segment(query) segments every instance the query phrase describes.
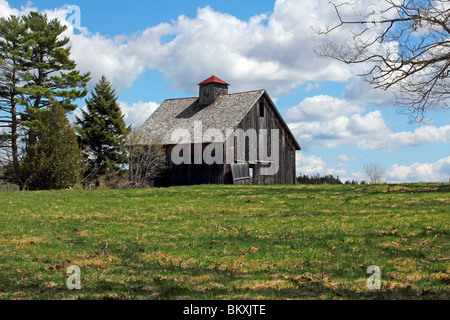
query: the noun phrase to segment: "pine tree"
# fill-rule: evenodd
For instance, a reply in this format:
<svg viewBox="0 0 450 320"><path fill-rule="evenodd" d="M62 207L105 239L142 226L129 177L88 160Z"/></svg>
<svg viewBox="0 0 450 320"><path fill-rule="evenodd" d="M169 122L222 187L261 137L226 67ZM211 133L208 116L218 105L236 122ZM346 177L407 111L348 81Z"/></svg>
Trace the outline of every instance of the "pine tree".
<svg viewBox="0 0 450 320"><path fill-rule="evenodd" d="M82 110L82 119L76 118L77 130L82 148L84 157L87 164L86 178L89 180L98 180L102 175L123 170L123 166L129 163L124 146L126 138L131 131L131 126L127 127L116 97L115 92L107 78L103 75L99 82L95 87L91 97L86 100L86 111Z"/></svg>
<svg viewBox="0 0 450 320"><path fill-rule="evenodd" d="M1 149L8 155L10 160L6 162L7 174L10 182L18 184L22 190L25 184L26 177L23 176L20 163L19 137L20 125L19 121L23 108L18 101L22 98L21 84L23 83L25 67L23 62L30 57L30 53L26 35L26 27L24 22L18 18L13 16L7 19L5 18L0 19L0 113L0 128L5 128L2 134L0 134Z"/></svg>
<svg viewBox="0 0 450 320"><path fill-rule="evenodd" d="M86 85L90 79L90 73L81 74L76 68L76 62L70 59L70 48L68 45L70 38L61 36L66 31L67 26L61 24L57 19L49 20L46 15L36 12L32 12L28 15L22 17L28 31L28 36L31 41L31 55L25 64L28 70L29 75L27 79L26 90L26 99L24 103L29 108L39 109L47 107L51 104L52 99L57 99L66 112L75 110L78 106L72 103L73 100L85 97L87 93Z"/></svg>
<svg viewBox="0 0 450 320"><path fill-rule="evenodd" d="M39 190L62 189L75 186L79 180L83 167L81 151L78 145L77 137L66 116L65 111L57 101L53 100L47 110L40 112L35 116L37 120L31 130L34 137L37 137L27 147L27 154L24 161L23 167L29 176L27 183L27 189L32 190Z"/></svg>
<svg viewBox="0 0 450 320"><path fill-rule="evenodd" d="M6 164L7 178L10 182L16 183L23 189L28 178L21 166L25 154L19 151L28 149L25 147L36 142L30 127L37 126L39 112L44 112L50 106L52 99L56 99L66 112L72 111L77 107L72 101L84 97L88 94L86 87L90 77L89 73L81 74L76 68L76 64L70 57L69 38L61 36L67 27L61 24L57 19L49 20L46 15L36 12L31 12L26 16L18 17L12 16L7 19L0 19L0 85L0 127L7 128L0 137L0 152L8 154L9 158Z"/></svg>

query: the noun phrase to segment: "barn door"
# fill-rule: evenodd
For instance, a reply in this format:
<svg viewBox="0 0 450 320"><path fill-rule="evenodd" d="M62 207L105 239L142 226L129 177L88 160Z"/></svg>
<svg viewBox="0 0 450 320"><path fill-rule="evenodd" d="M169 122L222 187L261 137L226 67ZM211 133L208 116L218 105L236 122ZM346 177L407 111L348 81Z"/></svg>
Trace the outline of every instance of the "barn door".
<svg viewBox="0 0 450 320"><path fill-rule="evenodd" d="M250 183L251 177L249 171L249 166L248 162L243 164L231 164L231 168L233 181L234 184L245 185L249 185Z"/></svg>

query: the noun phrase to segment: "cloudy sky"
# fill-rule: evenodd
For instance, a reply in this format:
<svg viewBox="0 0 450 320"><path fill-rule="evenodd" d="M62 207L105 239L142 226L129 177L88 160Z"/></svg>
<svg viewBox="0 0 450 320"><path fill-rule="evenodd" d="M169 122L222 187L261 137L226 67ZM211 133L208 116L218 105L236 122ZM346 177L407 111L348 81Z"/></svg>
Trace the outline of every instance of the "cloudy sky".
<svg viewBox="0 0 450 320"><path fill-rule="evenodd" d="M297 155L297 174L332 174L343 179L366 179L363 169L364 163L378 163L386 168L385 180L392 182L421 181L448 181L450 177L450 112L429 112L423 124L410 124L408 115L400 114L390 102L390 94L370 88L355 75L361 70L316 55L315 49L327 41L345 39L345 30L340 30L329 37L321 37L313 30L337 21L334 11L325 0L230 0L224 1L214 0L118 1L114 0L78 1L41 0L37 1L13 0L0 0L0 17L23 14L33 10L44 12L69 24L67 35L71 37L72 56L81 71L92 72L91 89L103 74L112 81L128 123L138 128L166 98L190 97L198 95L198 83L214 74L230 84L230 92L266 89L303 149ZM360 12L366 12L378 0L367 1L361 0ZM78 101L80 108L84 106L84 101Z"/></svg>

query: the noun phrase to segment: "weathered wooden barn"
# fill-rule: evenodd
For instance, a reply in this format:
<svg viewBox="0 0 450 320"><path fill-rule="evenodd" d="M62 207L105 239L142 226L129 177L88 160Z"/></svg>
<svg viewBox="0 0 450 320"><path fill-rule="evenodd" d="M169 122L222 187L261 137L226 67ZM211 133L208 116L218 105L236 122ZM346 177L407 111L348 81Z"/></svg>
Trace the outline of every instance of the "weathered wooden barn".
<svg viewBox="0 0 450 320"><path fill-rule="evenodd" d="M199 97L172 99L165 100L159 107L146 121L137 132L142 139L138 144L149 144L155 141L165 146L168 163L168 168L154 184L161 186L204 184L254 184L261 185L284 184L295 184L296 175L295 168L295 152L301 148L265 90L234 93L228 94L229 84L213 76L199 83ZM236 145L245 142L243 147ZM185 159L180 164L180 158Z"/></svg>

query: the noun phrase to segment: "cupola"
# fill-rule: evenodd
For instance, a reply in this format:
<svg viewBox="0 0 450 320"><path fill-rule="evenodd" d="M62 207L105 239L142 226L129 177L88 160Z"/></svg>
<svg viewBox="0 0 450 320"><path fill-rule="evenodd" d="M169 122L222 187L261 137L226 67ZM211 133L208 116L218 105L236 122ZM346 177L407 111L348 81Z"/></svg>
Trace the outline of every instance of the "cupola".
<svg viewBox="0 0 450 320"><path fill-rule="evenodd" d="M214 75L198 84L199 86L199 105L207 105L211 104L221 95L228 94L228 88L229 84L225 82Z"/></svg>

